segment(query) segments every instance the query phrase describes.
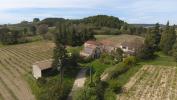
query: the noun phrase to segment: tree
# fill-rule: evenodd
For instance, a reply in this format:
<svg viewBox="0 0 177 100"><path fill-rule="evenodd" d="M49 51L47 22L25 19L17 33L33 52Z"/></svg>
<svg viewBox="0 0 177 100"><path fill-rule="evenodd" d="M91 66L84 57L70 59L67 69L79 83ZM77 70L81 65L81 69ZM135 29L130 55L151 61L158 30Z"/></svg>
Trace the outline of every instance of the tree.
<svg viewBox="0 0 177 100"><path fill-rule="evenodd" d="M176 37L175 26L171 27L169 25L169 21L166 26L165 30L162 35L161 37L160 46L161 50L166 54L169 54L172 48L172 47L176 40Z"/></svg>
<svg viewBox="0 0 177 100"><path fill-rule="evenodd" d="M135 65L137 63L136 58L137 57L131 56L128 57L122 62L126 65L132 66Z"/></svg>
<svg viewBox="0 0 177 100"><path fill-rule="evenodd" d="M38 18L34 18L33 21L33 23L36 23L40 21L40 19Z"/></svg>
<svg viewBox="0 0 177 100"><path fill-rule="evenodd" d="M116 52L115 50L112 54L114 58L114 59L117 63L123 61L123 53L122 49L118 48L117 47Z"/></svg>
<svg viewBox="0 0 177 100"><path fill-rule="evenodd" d="M10 30L7 28L2 28L4 29L0 29L0 35L1 39L0 39L3 44L17 44L19 40L20 39L22 34L21 35L20 31L14 30Z"/></svg>
<svg viewBox="0 0 177 100"><path fill-rule="evenodd" d="M156 34L154 34L154 31L150 30L149 31L145 37L145 41L143 46L141 47L143 48L140 48L136 51L138 52L136 56L139 58L144 59L150 59L154 57L154 52L155 52L157 48L156 39Z"/></svg>
<svg viewBox="0 0 177 100"><path fill-rule="evenodd" d="M54 49L54 54L53 58L54 58L53 66L56 68L59 66L57 66L59 59L60 59L62 63L62 65L64 65L64 61L66 60L67 55L66 54L67 52L65 48L65 44L64 46L60 41L62 40L55 40L56 42L55 41L56 47ZM62 37L58 37L58 36L55 38L60 38ZM63 67L64 66L62 66L62 67Z"/></svg>
<svg viewBox="0 0 177 100"><path fill-rule="evenodd" d="M37 31L39 34L46 34L48 31L48 25L44 24L42 24L38 26Z"/></svg>
<svg viewBox="0 0 177 100"><path fill-rule="evenodd" d="M172 51L172 55L174 58L176 62L177 60L177 42L173 45Z"/></svg>
<svg viewBox="0 0 177 100"><path fill-rule="evenodd" d="M156 48L157 50L160 42L161 37L160 30L160 26L158 22L157 24L156 22L155 27L153 31L153 32L155 35L155 40Z"/></svg>
<svg viewBox="0 0 177 100"><path fill-rule="evenodd" d="M30 26L30 29L29 27L30 32L34 35L36 35L36 30L37 30L35 26Z"/></svg>
<svg viewBox="0 0 177 100"><path fill-rule="evenodd" d="M27 28L24 28L23 33L26 34L27 34L27 30L28 32Z"/></svg>

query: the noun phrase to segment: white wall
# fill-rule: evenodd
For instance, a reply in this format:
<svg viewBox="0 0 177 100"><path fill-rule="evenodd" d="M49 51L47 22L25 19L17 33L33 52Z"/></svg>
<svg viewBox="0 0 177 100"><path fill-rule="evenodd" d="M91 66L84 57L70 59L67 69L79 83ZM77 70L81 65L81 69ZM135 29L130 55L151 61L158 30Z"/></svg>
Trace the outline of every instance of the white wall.
<svg viewBox="0 0 177 100"><path fill-rule="evenodd" d="M31 66L33 67L33 76L37 79L41 77L42 77L41 69L36 65Z"/></svg>
<svg viewBox="0 0 177 100"><path fill-rule="evenodd" d="M125 52L136 52L133 50L128 49L128 47L127 47L124 49L121 44L120 48Z"/></svg>

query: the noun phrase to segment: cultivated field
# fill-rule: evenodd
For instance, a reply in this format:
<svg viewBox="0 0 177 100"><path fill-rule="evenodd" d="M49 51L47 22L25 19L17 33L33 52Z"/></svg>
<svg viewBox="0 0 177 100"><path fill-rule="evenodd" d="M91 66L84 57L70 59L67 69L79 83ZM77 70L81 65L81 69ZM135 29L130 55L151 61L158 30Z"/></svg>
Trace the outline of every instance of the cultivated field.
<svg viewBox="0 0 177 100"><path fill-rule="evenodd" d="M115 43L119 43L117 44L124 42L125 41L129 42L127 41L132 41L136 39L141 40L139 41L144 41L144 38L139 36L133 35L128 35L125 34L121 35L95 35L95 36L98 41L101 40L106 40L104 39L109 40L110 40L114 42Z"/></svg>
<svg viewBox="0 0 177 100"><path fill-rule="evenodd" d="M136 73L124 87L124 93L119 95L117 98L119 100L177 100L177 71L176 67L157 66L149 65L145 65Z"/></svg>
<svg viewBox="0 0 177 100"><path fill-rule="evenodd" d="M9 46L1 47L0 50L0 100L34 100L35 98L26 80L25 79L25 75L31 75L31 66L34 62L43 60L48 59L52 57L52 52L54 45L53 43L47 42L37 42L33 43L25 44Z"/></svg>

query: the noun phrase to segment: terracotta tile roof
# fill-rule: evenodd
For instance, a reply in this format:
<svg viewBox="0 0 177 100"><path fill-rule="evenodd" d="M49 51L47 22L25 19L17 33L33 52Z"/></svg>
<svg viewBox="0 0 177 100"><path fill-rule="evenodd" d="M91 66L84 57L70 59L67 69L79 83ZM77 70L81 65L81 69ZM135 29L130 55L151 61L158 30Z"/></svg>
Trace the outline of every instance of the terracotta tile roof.
<svg viewBox="0 0 177 100"><path fill-rule="evenodd" d="M53 59L49 59L49 60L40 61L33 64L34 65L38 66L41 70L45 70L46 69L52 68L52 65Z"/></svg>

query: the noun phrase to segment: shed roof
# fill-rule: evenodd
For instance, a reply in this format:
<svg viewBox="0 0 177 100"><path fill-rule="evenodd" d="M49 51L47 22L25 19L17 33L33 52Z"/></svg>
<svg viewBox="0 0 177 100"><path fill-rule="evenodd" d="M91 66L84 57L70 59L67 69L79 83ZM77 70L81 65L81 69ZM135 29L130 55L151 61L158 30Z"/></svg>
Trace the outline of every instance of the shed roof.
<svg viewBox="0 0 177 100"><path fill-rule="evenodd" d="M34 65L38 66L41 70L45 70L46 69L52 68L52 65L53 59L49 59L49 60L40 61L33 64Z"/></svg>

